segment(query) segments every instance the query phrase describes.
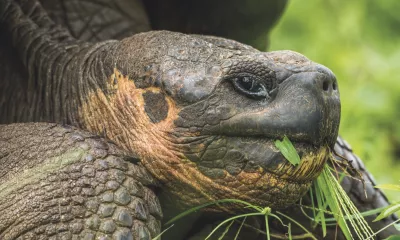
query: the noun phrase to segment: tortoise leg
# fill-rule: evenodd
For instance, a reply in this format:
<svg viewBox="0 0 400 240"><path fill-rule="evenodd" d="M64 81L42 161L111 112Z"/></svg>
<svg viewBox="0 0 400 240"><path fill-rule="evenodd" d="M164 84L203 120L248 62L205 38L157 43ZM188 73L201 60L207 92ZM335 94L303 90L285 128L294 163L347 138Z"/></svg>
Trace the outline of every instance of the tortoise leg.
<svg viewBox="0 0 400 240"><path fill-rule="evenodd" d="M113 144L95 135L69 127L44 123L0 125L0 209L0 239L131 239L150 239L159 234L161 226L160 222L162 214L159 202L152 189L156 185L155 181L140 164L139 160L133 157L128 157Z"/></svg>

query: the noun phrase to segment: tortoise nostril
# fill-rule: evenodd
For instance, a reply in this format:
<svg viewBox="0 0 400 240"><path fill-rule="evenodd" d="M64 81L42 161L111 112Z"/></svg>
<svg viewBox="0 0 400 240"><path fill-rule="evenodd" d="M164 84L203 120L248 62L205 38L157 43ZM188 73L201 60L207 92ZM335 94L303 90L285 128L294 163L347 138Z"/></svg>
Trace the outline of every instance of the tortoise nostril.
<svg viewBox="0 0 400 240"><path fill-rule="evenodd" d="M337 85L335 81L332 86L334 91L335 90L337 89Z"/></svg>
<svg viewBox="0 0 400 240"><path fill-rule="evenodd" d="M325 81L324 80L323 85L322 87L324 91L328 91L329 89L329 81Z"/></svg>

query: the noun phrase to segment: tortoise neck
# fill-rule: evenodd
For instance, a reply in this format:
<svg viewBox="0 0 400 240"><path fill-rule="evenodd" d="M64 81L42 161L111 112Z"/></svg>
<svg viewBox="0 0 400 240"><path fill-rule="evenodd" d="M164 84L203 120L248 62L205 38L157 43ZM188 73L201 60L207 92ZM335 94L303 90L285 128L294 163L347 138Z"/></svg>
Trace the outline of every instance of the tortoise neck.
<svg viewBox="0 0 400 240"><path fill-rule="evenodd" d="M101 57L97 52L113 44L114 40L94 44L79 41L72 37L67 30L53 22L42 7L36 0L28 1L6 1L0 1L0 26L10 43L17 53L18 57L24 68L24 79L5 79L8 90L3 91L10 103L5 105L0 103L0 114L7 116L2 118L1 122L47 121L51 122L66 123L78 125L77 108L91 88L97 88L102 80L101 74L105 71L98 68L102 65Z"/></svg>
<svg viewBox="0 0 400 240"><path fill-rule="evenodd" d="M60 54L36 61L29 71L28 79L18 79L13 83L13 79L4 79L9 82L5 85L6 89L3 91L5 99L10 99L10 103L6 104L0 103L0 113L2 117L0 121L3 123L18 122L51 122L68 124L81 127L81 122L79 110L88 99L93 92L101 92L105 91L106 73L107 69L101 55L97 54L113 45L113 41L109 41L91 45L82 45L77 48L75 54ZM17 85L12 88L13 84Z"/></svg>
<svg viewBox="0 0 400 240"><path fill-rule="evenodd" d="M19 4L19 1L14 1L6 0L0 2L0 23L5 33L9 38L18 53L20 59L30 73L40 63L46 63L46 60L54 56L67 53L74 47L79 45L79 41L72 37L67 30L62 27L55 24L49 17L37 0L25 1Z"/></svg>

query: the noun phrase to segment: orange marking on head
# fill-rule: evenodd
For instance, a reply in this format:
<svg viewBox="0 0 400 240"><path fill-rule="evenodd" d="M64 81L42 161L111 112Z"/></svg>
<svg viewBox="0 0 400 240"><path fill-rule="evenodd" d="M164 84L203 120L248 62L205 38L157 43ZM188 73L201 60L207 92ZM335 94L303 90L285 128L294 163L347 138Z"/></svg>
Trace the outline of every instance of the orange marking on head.
<svg viewBox="0 0 400 240"><path fill-rule="evenodd" d="M99 89L91 93L86 103L81 107L80 112L81 125L85 128L93 132L101 132L106 128L106 136L128 151L132 151L139 155L144 165L162 182L171 187L171 191L181 191L180 189L185 188L189 189L194 194L198 194L198 198L193 197L191 200L200 202L216 200L215 190L220 189L223 195L240 197L240 193L203 175L197 168L197 165L185 158L181 152L173 150L172 143L168 140L172 137L167 134L174 131L174 121L177 117L180 110L169 96L165 96L169 108L167 116L164 120L157 123L152 123L144 110L145 103L142 94L149 91L160 93L161 89L154 87L143 89L136 88L134 82L122 74L116 68L113 73L110 77L107 83L108 91L112 93L107 95ZM177 184L181 186L176 188Z"/></svg>
<svg viewBox="0 0 400 240"><path fill-rule="evenodd" d="M164 95L169 107L167 117L159 122L153 124L145 110L145 102L142 94L147 92L162 93L162 90L156 87L151 87L143 89L137 88L132 80L122 74L116 69L107 81L107 91L112 93L107 95L100 89L90 94L86 103L81 107L80 112L81 126L93 132L102 132L105 128L106 136L128 151L134 152L139 155L144 166L165 185L171 193L181 198L181 204L194 205L225 198L236 198L252 202L257 202L261 205L272 204L259 196L265 194L265 190L273 188L283 189L288 185L292 189L300 188L297 184L282 179L261 169L250 174L243 171L236 176L231 175L225 171L224 177L219 179L211 179L198 170L197 164L187 159L179 148L179 144L173 144L174 121L178 116L180 109L171 97ZM308 162L298 170L297 176L308 166ZM307 183L300 186L305 192ZM242 189L249 189L245 193ZM181 193L187 190L187 194Z"/></svg>

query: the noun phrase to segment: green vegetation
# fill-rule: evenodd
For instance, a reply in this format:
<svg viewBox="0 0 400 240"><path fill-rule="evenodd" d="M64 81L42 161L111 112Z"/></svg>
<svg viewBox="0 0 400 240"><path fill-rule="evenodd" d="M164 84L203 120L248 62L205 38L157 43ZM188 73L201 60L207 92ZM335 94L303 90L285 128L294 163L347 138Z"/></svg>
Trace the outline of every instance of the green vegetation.
<svg viewBox="0 0 400 240"><path fill-rule="evenodd" d="M323 230L323 236L326 236L326 222L331 220L324 217L326 213L332 215L335 221L334 224L338 224L341 229L348 240L355 239L352 235L350 229L354 229L358 239L370 239L375 235L364 219L362 215L357 209L347 195L334 175L335 170L325 165L323 172L315 181L313 185L317 201L316 205L313 201L313 209L314 215L312 219L316 224L320 224ZM204 204L190 209L178 215L166 223L167 226L184 217L199 210L206 208L212 205L219 205L223 209L222 204L230 204L243 205L243 210L246 209L246 213L235 215L223 221L213 229L205 239L208 239L216 233L216 231L226 225L225 229L220 235L218 239L223 239L231 226L236 220L242 219L241 224L236 234L234 240L238 237L247 217L256 216L264 217L265 221L265 231L266 239L269 240L271 236L278 238L287 238L282 236L270 233L269 226L269 217L275 218L284 226L288 229L287 236L290 239L294 238L305 239L310 238L316 240L317 238L305 227L300 223L279 211L273 212L271 208L253 205L245 201L234 199L224 199ZM390 206L384 209L380 209L381 213L376 220L384 218L398 210L397 207L394 211ZM300 235L292 236L291 231L291 224L295 224L304 230L304 234ZM290 149L295 148L286 137L284 150L288 150L288 145L291 145ZM284 217L291 222L285 224L280 217ZM298 155L296 151L291 153L289 149L289 156ZM365 215L375 214L375 211ZM164 232L173 226L172 225L162 232ZM278 145L283 143L278 142Z"/></svg>
<svg viewBox="0 0 400 240"><path fill-rule="evenodd" d="M334 224L340 227L347 240L354 239L351 229L357 234L357 239L371 239L379 232L399 221L395 222L374 233L365 220L363 216L374 214L382 212L374 221L378 221L396 212L400 209L400 204L396 203L381 209L374 209L367 212L360 213L341 186L340 182L346 171L339 174L335 166L334 157L331 155L329 159L334 167L330 167L329 163L325 165L321 174L313 183L310 193L312 205L310 208L313 210L313 217L309 216L303 211L306 216L315 223L314 226L321 225L324 238L327 233L327 222L334 220ZM243 209L246 213L235 215L226 219L217 225L209 234L205 239L209 239L221 228L226 225L225 229L220 235L218 239L223 239L235 221L242 219L241 224L234 238L236 240L238 237L247 217L258 216L264 217L265 225L265 232L258 230L265 234L267 240L272 236L278 238L291 239L295 238L304 239L306 238L317 239L312 233L300 223L286 215L278 211L273 213L271 207L265 207L257 206L242 200L234 199L223 199L201 205L190 209L178 215L165 224L168 225L192 213L212 205L218 205L223 210L227 210L220 205L227 204L244 205ZM295 148L290 140L285 135L282 141L276 140L275 145L290 163L295 166L300 163L300 158ZM287 235L283 236L271 234L269 227L269 217L275 218L284 226L288 229ZM291 224L293 223L303 229L305 233L301 235L292 236L291 231ZM400 186L388 184L379 187L394 190L399 190ZM291 222L285 224L279 216L283 217ZM330 219L325 217L325 213L334 217ZM158 236L173 226L174 225L171 225Z"/></svg>
<svg viewBox="0 0 400 240"><path fill-rule="evenodd" d="M400 15L398 11L400 7L400 1L396 0L377 1L373 0L360 1L332 0L310 0L306 2L299 0L292 0L278 25L272 32L270 50L290 49L302 53L312 60L328 67L336 74L339 84L342 102L342 117L340 129L340 133L352 146L354 151L365 163L368 169L374 176L378 183L385 184L395 184L399 182L400 162L400 40ZM400 201L400 193L393 191L385 191L392 201Z"/></svg>
<svg viewBox="0 0 400 240"><path fill-rule="evenodd" d="M333 215L334 218L347 239L354 239L349 228L348 223L349 223L359 239L367 239L373 236L373 232L361 214L350 199L334 175L334 173L339 176L338 171L325 164L323 171L319 177L313 183L314 192L317 203L312 200L314 217L313 215L313 221L321 225L324 238L326 235L326 225L325 214L328 208L330 209L329 214ZM287 136L284 136L283 141L276 140L275 144L285 158L294 165L300 163L300 158L295 148ZM398 210L390 208L381 214L383 218L397 211ZM331 156L332 165L334 166L333 160L334 156ZM313 194L311 191L311 200L313 198ZM319 207L315 208L315 204Z"/></svg>
<svg viewBox="0 0 400 240"><path fill-rule="evenodd" d="M300 157L297 152L295 148L291 142L285 135L282 141L278 140L275 141L275 146L279 149L282 154L291 164L296 166L296 165L300 163Z"/></svg>
<svg viewBox="0 0 400 240"><path fill-rule="evenodd" d="M378 221L389 216L394 213L400 211L400 201L391 204L383 209L381 213L378 215L374 221ZM400 185L388 184L384 184L376 186L378 188L396 191L400 193ZM400 219L399 219L387 226L376 232L378 233L382 231L391 225L395 225L395 226L400 232ZM400 235L396 236L393 236L387 239L393 240L397 239L398 240L400 239Z"/></svg>
<svg viewBox="0 0 400 240"><path fill-rule="evenodd" d="M276 219L284 226L288 229L287 235L289 239L296 238L305 239L310 238L316 240L317 238L308 230L298 222L286 215L278 211L277 210L276 214L271 212L271 208L267 207L263 207L251 204L245 201L240 200L236 199L223 199L220 200L204 204L190 209L180 214L169 221L164 225L168 225L192 213L204 208L208 207L212 205L219 205L222 209L224 208L220 205L230 203L231 204L242 205L247 209L248 213L243 214L235 215L223 221L211 231L209 235L206 238L206 240L215 234L218 229L227 224L226 228L219 237L218 239L223 239L233 222L239 219L243 218L240 226L236 234L234 239L236 240L239 235L243 225L245 222L247 217L256 216L264 216L265 221L266 232L259 230L261 232L265 234L267 240L269 240L271 236L280 239L286 239L286 235L284 236L274 234L270 233L269 226L269 222L268 218L271 217ZM302 235L296 236L292 236L291 231L290 222L288 225L284 224L282 220L278 215L288 219L294 224L298 226L306 232Z"/></svg>
<svg viewBox="0 0 400 240"><path fill-rule="evenodd" d="M331 212L347 239L354 239L349 228L348 222L357 235L358 239L367 239L373 236L373 232L364 219L361 214L347 195L347 194L343 189L338 181L333 174L336 170L331 170L328 165L325 165L323 172L316 180L314 183L315 194L317 199L318 209L322 209L325 211L319 211L314 218L316 222L320 223L323 229L323 236L326 236L326 221L324 215L328 206Z"/></svg>

